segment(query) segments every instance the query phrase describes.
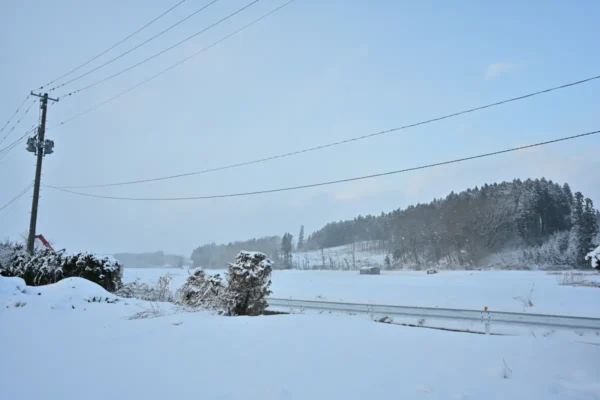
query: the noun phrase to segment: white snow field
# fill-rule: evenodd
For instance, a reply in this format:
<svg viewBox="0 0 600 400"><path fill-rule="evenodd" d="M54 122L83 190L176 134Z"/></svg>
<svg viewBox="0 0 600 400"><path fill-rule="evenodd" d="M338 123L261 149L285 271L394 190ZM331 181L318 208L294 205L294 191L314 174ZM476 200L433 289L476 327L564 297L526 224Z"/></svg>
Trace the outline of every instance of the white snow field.
<svg viewBox="0 0 600 400"><path fill-rule="evenodd" d="M427 275L425 271L382 271L380 275L359 275L358 271L328 271L276 270L272 276L272 297L339 302L349 302L422 307L433 307L463 309L482 309L486 306L492 311L525 312L529 313L596 317L600 317L600 288L559 285L563 275L555 275L542 271L441 271L437 274ZM162 275L170 272L173 276L170 290L175 290L183 284L188 274L187 270L175 269L124 269L124 281L131 281L138 278L147 283L153 283ZM587 280L600 282L600 273L588 272L582 276ZM531 299L532 306L525 306L522 299ZM213 273L222 273L226 271L206 271Z"/></svg>
<svg viewBox="0 0 600 400"><path fill-rule="evenodd" d="M168 304L160 304L167 314L159 318L131 320L126 318L150 304L125 298L113 303L115 297L96 285L78 278L72 278L44 287L26 287L19 278L0 278L0 398L10 400L96 400L233 399L254 400L277 399L317 400L390 399L598 399L600 395L600 346L569 340L526 336L490 336L448 332L381 324L350 317L295 315L252 317L221 317L202 312L190 313L178 312ZM103 300L89 303L90 297Z"/></svg>

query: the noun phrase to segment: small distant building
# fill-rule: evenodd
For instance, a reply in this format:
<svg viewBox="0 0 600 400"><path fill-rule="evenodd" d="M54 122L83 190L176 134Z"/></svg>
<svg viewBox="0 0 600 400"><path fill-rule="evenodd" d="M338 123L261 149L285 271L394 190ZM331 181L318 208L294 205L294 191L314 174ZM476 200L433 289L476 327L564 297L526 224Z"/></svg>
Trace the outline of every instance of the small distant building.
<svg viewBox="0 0 600 400"><path fill-rule="evenodd" d="M368 275L380 275L380 268L376 266L370 266L366 267L361 267L359 270L359 272L362 276L363 274Z"/></svg>

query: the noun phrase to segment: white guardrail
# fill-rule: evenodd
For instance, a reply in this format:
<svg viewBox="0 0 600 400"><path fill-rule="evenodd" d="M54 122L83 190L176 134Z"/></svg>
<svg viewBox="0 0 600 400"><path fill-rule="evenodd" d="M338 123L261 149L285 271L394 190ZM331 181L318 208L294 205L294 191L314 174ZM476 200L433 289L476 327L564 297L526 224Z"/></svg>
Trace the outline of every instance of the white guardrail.
<svg viewBox="0 0 600 400"><path fill-rule="evenodd" d="M320 301L273 298L268 298L268 304L272 307L299 308L350 313L357 313L390 317L394 316L428 318L451 320L463 320L483 323L485 327L485 332L490 334L490 324L504 324L526 326L535 326L577 330L591 330L600 331L600 318L577 317L553 315L534 314L478 310L455 309L422 307L415 307L353 303L330 302Z"/></svg>

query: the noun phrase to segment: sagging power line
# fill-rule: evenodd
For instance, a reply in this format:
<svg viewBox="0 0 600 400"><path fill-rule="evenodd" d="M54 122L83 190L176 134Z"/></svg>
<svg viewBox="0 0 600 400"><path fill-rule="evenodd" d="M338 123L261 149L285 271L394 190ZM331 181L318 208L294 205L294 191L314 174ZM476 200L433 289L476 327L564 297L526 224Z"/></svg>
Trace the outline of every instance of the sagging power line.
<svg viewBox="0 0 600 400"><path fill-rule="evenodd" d="M137 30L123 39L113 45L92 58L57 78L43 85L38 88L40 90L62 79L75 72L99 58L113 49L126 41L152 24L173 10L186 1L187 0L182 0L176 4Z"/></svg>
<svg viewBox="0 0 600 400"><path fill-rule="evenodd" d="M205 28L193 34L173 45L145 59L102 79L83 87L61 96L62 97L72 96L73 95L96 86L109 80L114 78L139 66L169 51L194 38L227 20L250 7L259 2L261 0L255 0L250 3L230 14ZM211 4L218 0L214 0Z"/></svg>
<svg viewBox="0 0 600 400"><path fill-rule="evenodd" d="M49 185L43 185L46 187L63 192L80 196L104 199L131 201L167 201L200 200L226 198L247 196L272 193L304 189L331 185L380 177L436 167L492 156L541 146L564 141L590 136L600 133L600 130L560 138L512 148L446 161L376 174L323 182L289 187L257 191L236 193L187 197L159 198L140 198L97 195L73 191Z"/></svg>
<svg viewBox="0 0 600 400"><path fill-rule="evenodd" d="M473 108L433 118L415 123L352 138L327 144L290 152L269 157L218 167L191 172L152 178L126 181L114 183L88 185L66 186L56 186L64 189L76 189L105 187L131 185L179 178L203 174L255 164L310 152L370 138L431 123L474 112L500 105L521 100L535 96L578 85L600 79L600 75L593 77L553 87L535 92Z"/></svg>
<svg viewBox="0 0 600 400"><path fill-rule="evenodd" d="M48 129L54 129L74 120L111 102L119 98L129 92L149 82L180 65L186 62L204 52L239 33L257 23L263 19L280 10L296 0L291 0L272 10L235 31L229 34L215 42L203 48L197 52L144 80L108 99L97 104L69 118Z"/></svg>

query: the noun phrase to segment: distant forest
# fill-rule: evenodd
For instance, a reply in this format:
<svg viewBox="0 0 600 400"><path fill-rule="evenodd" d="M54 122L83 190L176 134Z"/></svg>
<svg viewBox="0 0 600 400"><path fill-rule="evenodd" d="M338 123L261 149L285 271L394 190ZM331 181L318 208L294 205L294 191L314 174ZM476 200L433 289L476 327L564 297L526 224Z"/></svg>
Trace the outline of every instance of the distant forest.
<svg viewBox="0 0 600 400"><path fill-rule="evenodd" d="M226 245L213 243L200 246L193 251L191 257L194 267L202 266L203 268L214 269L219 269L226 268L228 264L234 260L236 256L241 250L256 251L260 251L266 254L273 260L279 260L280 257L281 237L277 236L272 236L244 241L233 242Z"/></svg>
<svg viewBox="0 0 600 400"><path fill-rule="evenodd" d="M139 253L116 253L112 255L126 268L146 268L161 267L182 268L186 263L184 256L166 254L162 251L155 251L157 252Z"/></svg>
<svg viewBox="0 0 600 400"><path fill-rule="evenodd" d="M419 268L424 265L450 265L464 267L477 265L484 258L507 249L520 249L523 262L534 264L586 266L585 255L597 241L600 213L595 209L592 201L579 192L573 193L568 184L562 185L543 179L487 184L426 203L414 205L377 216L367 215L349 220L329 223L303 240L303 227L295 251L320 250L359 242L368 243L368 250L387 254L386 263L388 267L400 267ZM264 252L279 263L291 268L288 262L292 237L288 232L283 237L275 236L224 245L211 244L198 247L192 254L193 265L208 268L221 268L233 259L238 251L244 249Z"/></svg>

